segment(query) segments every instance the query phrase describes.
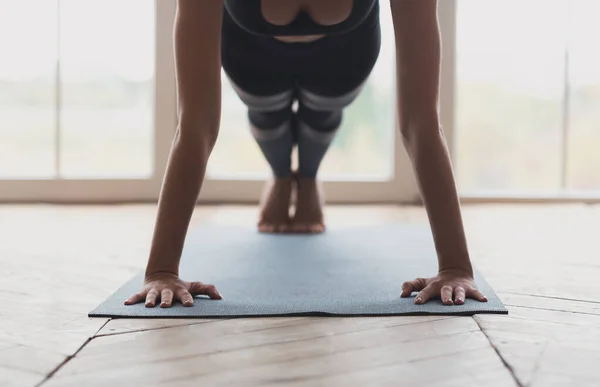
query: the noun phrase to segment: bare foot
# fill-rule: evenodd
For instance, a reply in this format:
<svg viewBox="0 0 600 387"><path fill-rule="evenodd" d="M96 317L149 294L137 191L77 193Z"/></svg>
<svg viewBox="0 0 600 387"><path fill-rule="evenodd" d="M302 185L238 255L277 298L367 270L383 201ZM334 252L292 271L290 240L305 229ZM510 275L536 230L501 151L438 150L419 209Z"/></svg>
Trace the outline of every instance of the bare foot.
<svg viewBox="0 0 600 387"><path fill-rule="evenodd" d="M291 231L298 233L321 233L325 231L323 211L324 203L322 188L320 182L315 179L305 178L294 175L297 192L295 214L291 224Z"/></svg>
<svg viewBox="0 0 600 387"><path fill-rule="evenodd" d="M266 233L282 233L288 231L290 221L289 214L291 190L292 180L291 176L286 178L277 178L267 182L261 199L259 220L258 225L258 231Z"/></svg>

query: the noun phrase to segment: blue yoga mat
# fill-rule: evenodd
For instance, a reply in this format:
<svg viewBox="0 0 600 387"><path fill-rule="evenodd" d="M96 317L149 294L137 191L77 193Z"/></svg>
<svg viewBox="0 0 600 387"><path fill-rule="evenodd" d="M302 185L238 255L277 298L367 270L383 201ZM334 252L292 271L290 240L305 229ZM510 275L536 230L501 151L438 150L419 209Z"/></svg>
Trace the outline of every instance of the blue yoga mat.
<svg viewBox="0 0 600 387"><path fill-rule="evenodd" d="M187 237L182 258L180 274L182 279L214 284L223 296L223 300L211 300L202 296L197 297L193 307L184 307L178 303L170 308L147 308L142 304L126 306L122 302L141 288L143 277L141 273L130 280L90 313L90 317L141 318L205 318L310 315L353 316L421 315L426 314L449 315L469 315L481 313L507 314L507 310L478 270L474 270L477 286L490 299L486 304L468 299L464 305L444 306L438 298L423 305L414 305L414 298L399 298L403 281L435 275L437 270L437 260L430 229L426 227L406 224L389 224L375 227L331 229L321 235L278 235L260 234L253 228L212 226L207 225L191 229Z"/></svg>

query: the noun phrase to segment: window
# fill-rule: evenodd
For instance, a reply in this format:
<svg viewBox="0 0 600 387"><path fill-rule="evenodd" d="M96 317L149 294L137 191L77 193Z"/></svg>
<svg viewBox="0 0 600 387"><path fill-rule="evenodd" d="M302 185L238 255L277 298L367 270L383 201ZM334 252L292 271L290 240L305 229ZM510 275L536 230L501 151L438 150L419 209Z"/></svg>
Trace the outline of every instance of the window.
<svg viewBox="0 0 600 387"><path fill-rule="evenodd" d="M600 31L594 19L600 10L600 4L592 0L545 0L481 2L474 0L461 0L456 2L457 11L454 152L459 185L462 193L472 196L490 195L499 196L559 196L592 193L600 188L600 156L597 150L600 146L600 76L597 70L600 65L600 50L595 48L594 39Z"/></svg>
<svg viewBox="0 0 600 387"><path fill-rule="evenodd" d="M147 178L153 174L153 154L154 64L155 44L154 5L146 0L102 1L61 0L59 10L59 98L59 141L57 174L64 178Z"/></svg>
<svg viewBox="0 0 600 387"><path fill-rule="evenodd" d="M47 16L56 14L56 2L42 2L2 0L0 4L0 43L3 53L0 63L0 178L46 178L56 175L55 151L57 144L55 133L56 115L56 74L57 18ZM30 12L32 6L37 7L38 12Z"/></svg>
<svg viewBox="0 0 600 387"><path fill-rule="evenodd" d="M136 199L156 196L175 120L173 82L169 77L169 59L160 59L157 51L167 52L170 43L165 45L164 33L170 34L173 12L163 5L157 14L153 1L129 0L125 2L114 0L0 0L0 46L3 52L0 70L0 197L6 200L91 200Z"/></svg>
<svg viewBox="0 0 600 387"><path fill-rule="evenodd" d="M0 65L0 200L100 201L154 200L158 197L164 169L177 121L172 33L176 0L115 0L0 0L0 46L3 50ZM594 22L600 6L596 0L542 0L516 1L440 0L439 12L443 41L442 91L441 98L442 121L452 153L461 196L497 198L598 197L600 192L600 87L600 53L593 40L600 30ZM388 1L381 1L382 43L380 58L362 94L346 111L343 124L322 166L328 202L412 201L419 196L412 169L397 133L395 118L394 36ZM256 201L269 170L251 136L243 105L223 76L222 131L210 161L201 201Z"/></svg>

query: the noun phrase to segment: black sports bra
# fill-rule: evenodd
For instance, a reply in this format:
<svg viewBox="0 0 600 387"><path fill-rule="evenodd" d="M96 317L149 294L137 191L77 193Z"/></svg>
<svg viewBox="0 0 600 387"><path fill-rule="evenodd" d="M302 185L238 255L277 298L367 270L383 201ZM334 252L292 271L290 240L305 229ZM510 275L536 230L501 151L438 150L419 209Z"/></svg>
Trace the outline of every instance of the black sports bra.
<svg viewBox="0 0 600 387"><path fill-rule="evenodd" d="M261 0L224 0L225 8L231 17L240 27L249 32L256 35L279 36L322 35L326 35L342 33L352 30L363 23L372 12L378 12L378 7L375 7L379 0L353 0L353 8L351 14L347 19L340 23L328 26L319 25L313 21L307 13L301 12L291 24L283 26L278 26L270 23L265 20L261 9Z"/></svg>

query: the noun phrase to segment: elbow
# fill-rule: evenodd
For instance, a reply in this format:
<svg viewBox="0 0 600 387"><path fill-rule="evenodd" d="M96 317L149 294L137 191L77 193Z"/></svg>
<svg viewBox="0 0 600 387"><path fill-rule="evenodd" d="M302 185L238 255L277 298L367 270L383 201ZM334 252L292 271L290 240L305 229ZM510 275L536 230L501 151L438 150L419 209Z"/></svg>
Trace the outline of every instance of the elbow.
<svg viewBox="0 0 600 387"><path fill-rule="evenodd" d="M175 134L174 142L182 146L193 148L201 154L207 157L211 153L215 146L218 138L220 125L219 120L191 120L181 119Z"/></svg>
<svg viewBox="0 0 600 387"><path fill-rule="evenodd" d="M413 117L410 119L400 121L400 131L403 142L407 150L411 153L412 150L416 151L417 149L437 141L444 140L444 135L437 113L424 115L424 118L417 118Z"/></svg>

